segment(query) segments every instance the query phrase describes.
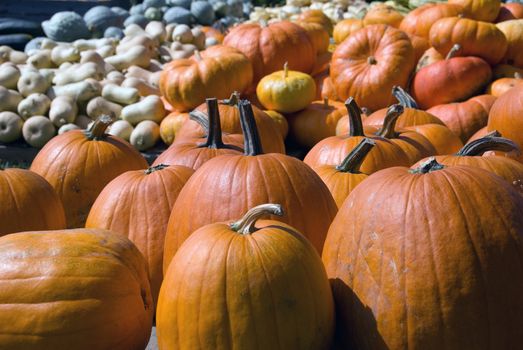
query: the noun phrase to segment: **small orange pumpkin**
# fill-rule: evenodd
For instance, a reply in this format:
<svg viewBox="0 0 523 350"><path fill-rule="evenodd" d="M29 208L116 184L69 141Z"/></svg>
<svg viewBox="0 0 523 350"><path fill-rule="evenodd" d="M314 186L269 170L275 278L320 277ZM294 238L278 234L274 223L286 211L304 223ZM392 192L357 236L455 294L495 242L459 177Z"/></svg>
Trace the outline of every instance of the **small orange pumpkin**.
<svg viewBox="0 0 523 350"><path fill-rule="evenodd" d="M189 113L186 113L175 111L169 114L161 121L160 126L160 136L163 142L167 145L171 145L174 141L178 132L182 127L185 122L189 119Z"/></svg>
<svg viewBox="0 0 523 350"><path fill-rule="evenodd" d="M449 0L448 3L462 6L464 10L464 14L468 17L479 21L490 22L494 21L498 15L500 8L501 0Z"/></svg>
<svg viewBox="0 0 523 350"><path fill-rule="evenodd" d="M375 6L370 8L364 16L363 21L364 26L367 26L375 24L387 24L398 29L404 17L401 13L396 11L393 7L383 4L379 3Z"/></svg>
<svg viewBox="0 0 523 350"><path fill-rule="evenodd" d="M508 48L503 58L503 62L513 65L520 68L523 68L523 19L518 19L516 20L511 20L502 22L497 24L496 26L505 36L507 40L508 44Z"/></svg>
<svg viewBox="0 0 523 350"><path fill-rule="evenodd" d="M298 22L303 22L320 24L325 30L330 37L333 33L333 25L331 19L321 10L315 9L311 9L302 12L297 19Z"/></svg>
<svg viewBox="0 0 523 350"><path fill-rule="evenodd" d="M436 155L440 155L453 154L459 151L463 147L463 143L458 136L454 133L446 126L438 124L425 124L421 125L417 125L405 128L405 129L412 130L422 135L430 141L436 152Z"/></svg>
<svg viewBox="0 0 523 350"><path fill-rule="evenodd" d="M523 77L519 74L517 72L513 78L501 78L494 81L487 87L487 93L492 95L498 97L502 95L517 85L523 84Z"/></svg>
<svg viewBox="0 0 523 350"><path fill-rule="evenodd" d="M358 30L364 27L363 21L359 19L349 18L350 19L345 19L337 23L333 31L333 37L335 44L339 44L345 40L348 37Z"/></svg>
<svg viewBox="0 0 523 350"><path fill-rule="evenodd" d="M402 21L399 28L409 34L423 37L429 40L429 33L432 26L435 22L442 18L449 17L453 17L461 15L463 11L463 7L459 5L447 3L427 3L409 12Z"/></svg>

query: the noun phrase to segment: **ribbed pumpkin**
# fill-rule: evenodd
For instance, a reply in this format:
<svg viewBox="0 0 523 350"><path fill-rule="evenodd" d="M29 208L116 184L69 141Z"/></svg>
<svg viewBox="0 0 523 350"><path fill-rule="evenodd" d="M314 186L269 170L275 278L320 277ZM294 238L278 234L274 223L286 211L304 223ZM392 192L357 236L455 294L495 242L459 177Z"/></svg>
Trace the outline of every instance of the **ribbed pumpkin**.
<svg viewBox="0 0 523 350"><path fill-rule="evenodd" d="M317 56L324 53L328 51L330 40L329 34L325 28L321 24L313 22L302 22L300 21L296 23L301 26L307 33L311 42L313 45L315 51L315 55Z"/></svg>
<svg viewBox="0 0 523 350"><path fill-rule="evenodd" d="M363 19L364 26L367 26L375 24L385 24L397 28L399 27L404 17L403 15L392 7L387 5L378 3L378 4L368 10Z"/></svg>
<svg viewBox="0 0 523 350"><path fill-rule="evenodd" d="M284 140L287 136L289 129L288 121L284 115L276 111L270 110L264 110L265 113L276 123L281 134Z"/></svg>
<svg viewBox="0 0 523 350"><path fill-rule="evenodd" d="M215 45L204 51L195 53L190 59L176 59L165 65L159 83L162 94L175 109L181 111L188 111L205 102L205 97L210 96L221 98L227 98L235 91L244 92L250 87L253 81L253 67L248 58L241 52L231 47L223 45Z"/></svg>
<svg viewBox="0 0 523 350"><path fill-rule="evenodd" d="M314 101L305 109L289 117L291 133L297 142L301 145L310 148L323 139L335 135L337 123L344 115L348 115L344 104L340 102L325 99L322 101Z"/></svg>
<svg viewBox="0 0 523 350"><path fill-rule="evenodd" d="M485 136L489 134L489 133L487 130L487 125L479 130L472 136L471 135L470 139L466 142L469 143L472 141L476 140Z"/></svg>
<svg viewBox="0 0 523 350"><path fill-rule="evenodd" d="M266 220L257 220L264 216L282 215L281 205L265 204L250 209L243 218L233 223L213 223L196 230L180 248L166 274L159 301L157 319L158 343L162 349L288 349L329 349L334 331L334 307L329 283L319 255L311 244L295 229L278 221ZM194 310L206 310L202 314Z"/></svg>
<svg viewBox="0 0 523 350"><path fill-rule="evenodd" d="M392 102L391 89L396 85L405 87L410 75L416 65L414 50L409 38L404 32L386 25L381 24L365 27L357 31L340 44L336 49L333 55L330 71L330 76L340 99L344 100L353 96L359 105L374 110L388 106Z"/></svg>
<svg viewBox="0 0 523 350"><path fill-rule="evenodd" d="M497 24L496 27L503 33L507 40L508 45L508 49L503 57L503 62L513 65L520 68L523 68L523 19L516 19L502 22Z"/></svg>
<svg viewBox="0 0 523 350"><path fill-rule="evenodd" d="M21 232L0 237L0 311L1 347L5 349L45 350L67 349L90 350L95 349L140 350L146 347L151 332L153 317L153 307L145 260L133 243L123 236L99 229L78 229L74 230Z"/></svg>
<svg viewBox="0 0 523 350"><path fill-rule="evenodd" d="M64 229L66 225L64 208L60 199L51 186L44 178L33 172L22 169L4 169L0 163L0 236L16 232L31 230L41 230Z"/></svg>
<svg viewBox="0 0 523 350"><path fill-rule="evenodd" d="M359 19L353 18L348 18L350 19L345 19L337 23L334 28L333 33L333 37L335 44L339 44L345 40L348 37L358 30L364 27L363 21Z"/></svg>
<svg viewBox="0 0 523 350"><path fill-rule="evenodd" d="M160 135L163 142L167 145L171 145L174 141L178 132L186 121L190 118L188 113L183 113L176 111L169 113L161 122L160 125Z"/></svg>
<svg viewBox="0 0 523 350"><path fill-rule="evenodd" d="M457 152L463 147L463 143L457 135L455 134L446 126L438 124L424 124L422 125L418 125L404 128L407 129L412 130L422 135L430 141L435 150L437 155L441 155L452 154Z"/></svg>
<svg viewBox="0 0 523 350"><path fill-rule="evenodd" d="M384 170L370 176L354 190L339 211L329 231L322 257L332 286L336 305L337 333L341 348L374 349L492 349L508 348L523 342L523 273L520 262L523 258L523 198L509 183L488 171L467 166L445 167L432 160L416 170L399 167Z"/></svg>
<svg viewBox="0 0 523 350"><path fill-rule="evenodd" d="M449 0L448 3L462 6L464 10L463 13L466 17L474 19L480 21L489 22L493 22L496 18L499 12L500 6L500 0Z"/></svg>
<svg viewBox="0 0 523 350"><path fill-rule="evenodd" d="M285 62L288 62L289 69L309 73L311 72L315 62L315 49L307 33L303 28L296 24L288 21L281 21L269 25L261 24L247 23L241 24L231 29L224 40L224 44L238 49L245 54L252 63L254 73L252 83L254 89L262 77L276 71L281 70Z"/></svg>
<svg viewBox="0 0 523 350"><path fill-rule="evenodd" d="M333 84L331 79L329 75L329 71L328 70L313 76L315 82L317 91L316 92L316 99L320 100L326 98L335 101L340 101L337 95L335 86Z"/></svg>
<svg viewBox="0 0 523 350"><path fill-rule="evenodd" d="M483 59L492 65L499 63L504 57L508 47L508 43L504 33L493 24L460 17L449 17L438 20L431 28L429 36L431 45L439 51L443 55L447 55L455 44L461 45L460 56L475 56Z"/></svg>
<svg viewBox="0 0 523 350"><path fill-rule="evenodd" d="M144 158L128 143L120 138L105 134L105 130L112 122L109 116L101 116L88 131L73 130L55 137L42 148L33 161L30 170L35 172L44 177L52 186L62 201L65 210L67 226L69 228L83 227L90 209L99 194L108 183L119 175L129 170L146 169L148 165Z"/></svg>
<svg viewBox="0 0 523 350"><path fill-rule="evenodd" d="M427 49L419 59L417 63L416 70L414 71L418 72L421 69L431 64L437 62L445 60L445 56L441 55L435 48L431 47Z"/></svg>
<svg viewBox="0 0 523 350"><path fill-rule="evenodd" d="M497 17L495 21L497 23L514 19L523 19L523 4L519 3L503 3L500 8L500 10Z"/></svg>
<svg viewBox="0 0 523 350"><path fill-rule="evenodd" d="M432 47L430 46L429 40L423 37L407 33L408 36L414 49L415 59L416 62L419 62L420 58L422 58L427 50Z"/></svg>
<svg viewBox="0 0 523 350"><path fill-rule="evenodd" d="M516 73L515 77L511 78L501 78L494 81L487 87L487 93L493 96L498 97L502 95L517 85L523 84L523 77Z"/></svg>
<svg viewBox="0 0 523 350"><path fill-rule="evenodd" d="M420 36L429 39L429 33L432 26L435 22L442 18L449 17L454 17L462 14L463 9L460 5L445 3L427 3L409 12L402 21L399 28L400 29L410 34Z"/></svg>
<svg viewBox="0 0 523 350"><path fill-rule="evenodd" d="M349 99L346 103L349 119L349 133L344 135L334 136L326 138L315 145L307 154L304 160L306 164L313 168L323 165L339 165L352 150L365 138L365 134L362 123L361 116L361 111L354 99ZM400 147L388 140L380 137L369 137L376 142L376 146L371 150L361 165L361 172L368 174L392 166L404 166L410 163L407 156ZM373 127L370 131L374 133L377 129Z"/></svg>
<svg viewBox="0 0 523 350"><path fill-rule="evenodd" d="M463 142L465 142L478 130L487 125L489 112L496 98L489 95L482 95L471 98L465 102L435 105L426 111L436 116L445 123L447 127L457 135L458 135Z"/></svg>
<svg viewBox="0 0 523 350"><path fill-rule="evenodd" d="M242 154L243 136L238 134L222 135L218 103L215 98L206 100L208 109L206 116L197 110L191 112L191 117L200 122L203 129L202 135L191 138L185 138L183 142L178 142L160 154L152 165L159 165L163 164L184 166L196 170L209 160L220 155L227 154ZM224 144L223 136L226 140Z"/></svg>
<svg viewBox="0 0 523 350"><path fill-rule="evenodd" d="M322 10L314 9L309 10L305 10L297 17L298 22L303 22L319 24L326 30L330 37L333 33L333 25L331 20Z"/></svg>
<svg viewBox="0 0 523 350"><path fill-rule="evenodd" d="M165 233L172 208L181 189L194 172L191 168L180 166L159 165L145 170L129 171L119 176L109 183L100 194L93 205L86 222L86 228L101 228L126 236L133 242L143 255L147 263L153 302L155 307L163 277L162 267Z"/></svg>
<svg viewBox="0 0 523 350"><path fill-rule="evenodd" d="M474 95L490 82L492 72L488 63L480 58L471 56L465 57L454 57L460 46L456 44L445 60L433 63L420 69L416 74L412 82L411 91L414 98L418 103L421 108L426 109L436 105L462 101Z"/></svg>
<svg viewBox="0 0 523 350"><path fill-rule="evenodd" d="M324 165L313 168L314 170L328 187L336 203L338 208L340 208L345 200L355 187L368 177L368 174L364 174L360 170L361 165L372 148L375 146L376 142L369 138L364 138L347 156L339 165Z"/></svg>
<svg viewBox="0 0 523 350"><path fill-rule="evenodd" d="M245 139L245 155L225 155L214 158L199 168L183 188L174 206L169 222L166 236L164 256L164 273L182 243L197 229L207 224L227 220L240 216L253 206L268 202L281 203L286 206L286 215L281 219L301 231L312 243L319 253L321 252L325 235L337 209L334 201L328 189L318 176L311 169L298 159L278 153L263 154L257 133L253 112L248 101L243 100L239 103Z"/></svg>

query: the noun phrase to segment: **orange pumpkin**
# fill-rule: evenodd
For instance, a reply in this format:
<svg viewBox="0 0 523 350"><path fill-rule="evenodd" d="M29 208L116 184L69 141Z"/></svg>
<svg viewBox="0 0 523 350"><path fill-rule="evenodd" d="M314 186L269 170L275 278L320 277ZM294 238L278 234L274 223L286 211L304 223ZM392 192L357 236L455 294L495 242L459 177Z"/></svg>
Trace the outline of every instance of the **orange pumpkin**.
<svg viewBox="0 0 523 350"><path fill-rule="evenodd" d="M439 20L432 26L429 34L430 40L430 44L435 48L443 55L448 55L454 44L458 44L462 47L458 53L462 56L475 56L483 59L492 65L499 63L504 57L508 47L507 39L505 37L504 33L493 24L474 20L466 18L452 17L448 17Z"/></svg>
<svg viewBox="0 0 523 350"><path fill-rule="evenodd" d="M216 39L219 43L222 43L224 39L224 34L220 31L219 30L212 27L207 26L203 26L199 29L205 34L206 38L212 38Z"/></svg>
<svg viewBox="0 0 523 350"><path fill-rule="evenodd" d="M407 33L411 41L415 54L415 61L418 62L425 54L427 50L431 48L431 46L429 42L426 38L420 36L414 35Z"/></svg>
<svg viewBox="0 0 523 350"><path fill-rule="evenodd" d="M2 348L7 349L49 350L62 349L90 350L95 349L134 350L146 348L151 332L154 310L147 273L147 264L135 245L125 237L100 229L77 229L71 230L22 232L0 237L0 275L2 290L0 294L0 323Z"/></svg>
<svg viewBox="0 0 523 350"><path fill-rule="evenodd" d="M279 70L287 61L289 69L309 73L312 71L315 61L315 49L305 29L294 23L287 21L281 21L266 26L262 24L247 23L241 24L231 29L224 39L224 44L235 48L241 51L251 61L253 70L253 77L251 87L254 89L262 77Z"/></svg>
<svg viewBox="0 0 523 350"><path fill-rule="evenodd" d="M423 54L419 59L416 68L416 72L417 72L422 68L436 62L442 61L446 58L434 48L430 46Z"/></svg>
<svg viewBox="0 0 523 350"><path fill-rule="evenodd" d="M498 97L502 95L517 85L523 84L523 80L522 76L516 73L515 77L511 78L501 78L494 81L487 87L487 93L492 95Z"/></svg>
<svg viewBox="0 0 523 350"><path fill-rule="evenodd" d="M344 19L336 24L333 31L333 37L335 44L339 44L345 40L348 37L358 30L364 27L363 21L359 19L353 18Z"/></svg>
<svg viewBox="0 0 523 350"><path fill-rule="evenodd" d="M22 169L5 169L0 165L0 236L16 232L31 230L45 230L62 229L66 227L64 208L60 199L51 186L44 178L33 172Z"/></svg>
<svg viewBox="0 0 523 350"><path fill-rule="evenodd" d="M523 68L523 19L518 19L516 20L512 20L501 22L496 25L499 30L504 34L507 40L508 44L508 48L503 58L503 62L513 65L519 68Z"/></svg>
<svg viewBox="0 0 523 350"><path fill-rule="evenodd" d="M379 4L375 6L370 8L364 16L363 21L364 26L367 26L375 24L387 24L398 29L404 17L400 12L396 11L393 7L383 4L377 3Z"/></svg>
<svg viewBox="0 0 523 350"><path fill-rule="evenodd" d="M453 17L461 15L464 9L459 5L447 3L427 3L409 12L402 21L399 28L409 34L423 37L429 40L429 33L432 26L435 22L442 18L449 17Z"/></svg>
<svg viewBox="0 0 523 350"><path fill-rule="evenodd" d="M328 51L329 41L330 39L329 34L321 24L313 22L297 22L297 24L301 26L307 33L313 45L315 52L316 56L320 54L324 53Z"/></svg>
<svg viewBox="0 0 523 350"><path fill-rule="evenodd" d="M184 242L166 273L164 285L161 290L157 316L158 345L163 349L278 349L329 349L334 331L334 307L329 282L320 258L312 245L294 228L274 220L257 220L264 216L283 214L280 205L264 204L251 209L237 222L212 223L197 230ZM194 310L206 310L203 314Z"/></svg>
<svg viewBox="0 0 523 350"><path fill-rule="evenodd" d="M189 119L189 113L183 113L175 111L169 114L161 121L160 126L160 136L163 142L167 145L171 145L174 141L178 132L186 121Z"/></svg>
<svg viewBox="0 0 523 350"><path fill-rule="evenodd" d="M113 122L109 116L101 116L88 131L74 130L59 135L50 140L39 152L33 161L30 169L42 176L50 183L60 198L64 206L68 228L83 227L90 209L99 194L108 183L119 175L129 170L146 169L148 165L144 158L128 143L120 138L105 134L105 130Z"/></svg>
<svg viewBox="0 0 523 350"><path fill-rule="evenodd" d="M350 97L354 97L358 104L373 110L385 107L393 101L390 92L394 85L405 86L416 63L414 50L408 37L404 32L386 25L380 24L366 27L356 32L339 45L333 55L330 72L330 76L340 99L344 100Z"/></svg>
<svg viewBox="0 0 523 350"><path fill-rule="evenodd" d="M412 130L422 135L429 140L434 148L437 155L453 154L459 151L463 147L463 143L457 135L452 132L449 128L443 125L437 124L425 124L421 125L418 125L405 128L405 129Z"/></svg>
<svg viewBox="0 0 523 350"><path fill-rule="evenodd" d="M314 9L309 10L305 10L298 16L297 21L300 22L314 23L322 26L330 37L333 33L333 25L331 20L322 10Z"/></svg>
<svg viewBox="0 0 523 350"><path fill-rule="evenodd" d="M454 4L459 5L463 7L465 16L479 21L490 22L494 21L498 15L500 8L500 0L448 0L449 4Z"/></svg>
<svg viewBox="0 0 523 350"><path fill-rule="evenodd" d="M509 20L516 19L523 19L523 4L519 3L505 3L501 5L500 10L497 17L495 21L497 23Z"/></svg>
<svg viewBox="0 0 523 350"><path fill-rule="evenodd" d="M471 143L470 142L478 139L484 137L489 134L487 130L487 125L476 132L467 142L467 143Z"/></svg>
<svg viewBox="0 0 523 350"><path fill-rule="evenodd" d="M336 90L329 75L329 71L325 71L321 73L314 76L313 77L315 81L317 90L316 99L320 100L326 98L335 101L339 101L338 96L337 98Z"/></svg>
<svg viewBox="0 0 523 350"><path fill-rule="evenodd" d="M253 81L252 65L245 55L236 49L222 45L215 45L187 59L176 59L166 64L160 78L160 89L162 94L175 109L181 111L188 111L203 103L208 95L220 98L226 98L235 91L245 92L251 85Z"/></svg>

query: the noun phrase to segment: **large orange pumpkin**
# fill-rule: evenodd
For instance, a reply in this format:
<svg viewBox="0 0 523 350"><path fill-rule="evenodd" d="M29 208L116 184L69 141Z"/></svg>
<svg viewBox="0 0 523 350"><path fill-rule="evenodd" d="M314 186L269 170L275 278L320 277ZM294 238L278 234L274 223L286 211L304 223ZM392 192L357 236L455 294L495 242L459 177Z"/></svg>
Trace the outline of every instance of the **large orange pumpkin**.
<svg viewBox="0 0 523 350"><path fill-rule="evenodd" d="M497 28L494 24L474 20L466 18L454 17L447 17L439 20L432 26L429 34L430 40L430 44L435 48L443 55L447 55L455 44L459 44L462 48L459 52L460 56L474 56L482 58L490 64L494 65L500 62L504 57L508 47L507 39L502 31Z"/></svg>
<svg viewBox="0 0 523 350"><path fill-rule="evenodd" d="M265 204L250 209L241 220L231 223L212 223L197 230L184 242L167 271L161 291L157 316L158 345L164 349L329 349L334 331L334 307L330 287L321 259L311 244L295 229L278 221L268 220L258 221L262 216L283 215L281 205ZM201 313L194 310L206 310Z"/></svg>
<svg viewBox="0 0 523 350"><path fill-rule="evenodd" d="M319 24L326 30L329 36L333 34L333 24L331 20L322 10L314 9L309 9L311 10L306 10L301 13L297 18L298 22L303 22Z"/></svg>
<svg viewBox="0 0 523 350"><path fill-rule="evenodd" d="M315 52L316 56L327 52L330 43L330 39L329 34L321 24L313 22L300 22L300 21L296 23L301 26L307 33L313 45Z"/></svg>
<svg viewBox="0 0 523 350"><path fill-rule="evenodd" d="M415 57L415 61L418 62L425 54L427 50L431 48L431 46L428 39L425 38L420 36L407 33L411 41L412 45L414 49Z"/></svg>
<svg viewBox="0 0 523 350"><path fill-rule="evenodd" d="M305 29L294 23L287 21L282 21L267 25L263 24L247 23L241 24L231 29L224 40L224 44L235 48L244 53L252 63L253 73L252 87L255 88L260 79L264 76L281 69L287 61L289 69L309 73L312 71L315 61L315 49Z"/></svg>
<svg viewBox="0 0 523 350"><path fill-rule="evenodd" d="M507 78L501 78L494 81L487 87L487 93L493 96L498 97L504 94L517 85L523 84L523 77L516 72L515 77L511 78L505 77Z"/></svg>
<svg viewBox="0 0 523 350"><path fill-rule="evenodd" d="M429 33L432 26L435 22L442 18L449 17L454 17L462 14L463 9L460 5L445 3L427 3L413 10L406 15L399 28L404 31L410 34L420 36L429 39Z"/></svg>
<svg viewBox="0 0 523 350"><path fill-rule="evenodd" d="M0 164L0 236L16 232L31 230L41 230L64 229L66 225L64 208L60 199L52 187L44 178L33 172L22 169L4 169Z"/></svg>
<svg viewBox="0 0 523 350"><path fill-rule="evenodd" d="M479 21L490 22L494 21L498 15L500 8L501 0L449 0L448 3L462 6L464 10L463 14L468 17Z"/></svg>
<svg viewBox="0 0 523 350"><path fill-rule="evenodd" d="M519 262L523 259L523 198L509 183L488 171L467 166L445 167L432 160L416 170L398 167L383 170L370 176L353 191L339 211L329 231L322 257L332 286L336 305L337 333L341 348L370 349L469 349L510 348L515 344L523 344L523 271Z"/></svg>
<svg viewBox="0 0 523 350"><path fill-rule="evenodd" d="M128 143L120 138L105 134L105 130L112 122L109 116L101 116L88 131L73 130L53 138L40 151L35 158L30 169L42 176L50 183L60 198L64 206L68 228L83 227L90 209L99 194L108 183L119 175L129 170L146 169L148 165L144 158Z"/></svg>
<svg viewBox="0 0 523 350"><path fill-rule="evenodd" d="M215 45L204 51L195 53L190 59L176 59L165 65L160 78L160 89L162 94L177 111L187 111L191 110L204 102L207 95L219 98L227 98L235 91L244 92L250 87L253 81L253 67L248 58L241 52L231 47L222 45Z"/></svg>
<svg viewBox="0 0 523 350"><path fill-rule="evenodd" d="M181 245L195 230L207 224L231 219L239 216L253 206L268 202L285 204L287 214L281 219L301 231L312 243L319 253L321 252L325 235L337 209L334 201L328 189L318 176L300 160L289 156L277 153L262 154L253 113L249 102L244 100L239 103L245 142L245 155L223 155L212 159L199 168L183 188L173 208L166 235L164 257L164 273Z"/></svg>
<svg viewBox="0 0 523 350"><path fill-rule="evenodd" d="M136 170L127 172L119 176L109 183L100 194L93 205L86 222L86 228L103 228L128 237L137 247L146 259L150 281L153 306L156 304L163 277L162 267L165 233L172 208L181 189L193 173L192 169L182 166L159 165L145 170Z"/></svg>
<svg viewBox="0 0 523 350"><path fill-rule="evenodd" d="M21 232L0 237L0 328L2 332L0 343L3 349L47 350L66 349L90 350L95 349L138 350L145 349L151 332L154 311L147 273L147 264L138 249L126 237L100 229L78 229L74 230Z"/></svg>
<svg viewBox="0 0 523 350"><path fill-rule="evenodd" d="M418 125L405 128L405 129L412 130L422 135L430 141L435 150L437 155L441 155L452 154L457 152L463 147L463 143L459 137L455 134L446 126L438 124L425 124L421 125Z"/></svg>
<svg viewBox="0 0 523 350"><path fill-rule="evenodd" d="M348 18L350 19L345 19L337 23L333 31L333 37L335 44L339 44L345 40L348 37L358 30L364 27L363 21L359 19L353 18Z"/></svg>
<svg viewBox="0 0 523 350"><path fill-rule="evenodd" d="M414 50L409 38L404 32L386 25L381 24L365 27L357 31L340 44L336 49L333 55L330 71L330 76L340 99L344 100L353 96L359 105L374 110L388 106L392 101L391 90L394 85L405 87L410 75L416 65Z"/></svg>
<svg viewBox="0 0 523 350"><path fill-rule="evenodd" d="M508 44L508 48L503 58L503 62L513 65L520 68L523 68L523 19L517 19L501 22L496 25L499 30L504 34L507 40Z"/></svg>
<svg viewBox="0 0 523 350"><path fill-rule="evenodd" d="M367 26L375 24L385 24L397 28L399 27L404 17L403 15L392 7L384 4L378 3L379 4L369 9L363 18L363 22L364 26Z"/></svg>

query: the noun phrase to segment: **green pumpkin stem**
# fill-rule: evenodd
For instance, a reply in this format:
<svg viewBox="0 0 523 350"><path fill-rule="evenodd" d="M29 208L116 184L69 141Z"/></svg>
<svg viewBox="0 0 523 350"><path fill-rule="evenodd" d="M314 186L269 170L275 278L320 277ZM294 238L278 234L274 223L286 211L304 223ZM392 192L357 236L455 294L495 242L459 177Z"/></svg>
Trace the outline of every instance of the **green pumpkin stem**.
<svg viewBox="0 0 523 350"><path fill-rule="evenodd" d="M364 138L345 158L340 165L336 166L336 169L341 172L357 174L360 173L360 168L367 155L376 144L375 141L369 138Z"/></svg>
<svg viewBox="0 0 523 350"><path fill-rule="evenodd" d="M244 235L248 235L253 233L257 230L255 226L257 220L263 216L272 215L283 216L283 210L280 204L262 204L250 209L241 219L230 224L230 228L234 231L240 234Z"/></svg>
<svg viewBox="0 0 523 350"><path fill-rule="evenodd" d="M103 140L106 136L105 132L109 126L113 123L113 119L108 115L101 115L92 125L89 129L84 132L88 140Z"/></svg>
<svg viewBox="0 0 523 350"><path fill-rule="evenodd" d="M489 151L494 151L509 152L516 151L519 155L520 151L519 146L511 140L509 139L497 136L492 136L489 134L484 137L470 142L464 146L456 155L459 156L481 156L484 152Z"/></svg>
<svg viewBox="0 0 523 350"><path fill-rule="evenodd" d="M445 59L448 60L452 58L456 57L457 53L461 50L461 45L459 44L454 44L451 49L448 53Z"/></svg>
<svg viewBox="0 0 523 350"><path fill-rule="evenodd" d="M417 168L413 169L410 170L411 173L416 174L426 174L435 171L441 170L445 168L445 166L437 162L437 161L435 157L431 157L424 162Z"/></svg>
<svg viewBox="0 0 523 350"><path fill-rule="evenodd" d="M354 98L350 97L350 98L346 100L345 105L348 112L349 121L350 126L349 131L349 136L365 136L363 126L361 115L362 112L360 108L357 104Z"/></svg>
<svg viewBox="0 0 523 350"><path fill-rule="evenodd" d="M166 164L161 164L154 166L150 167L143 172L147 175L148 175L160 170L162 170L170 166Z"/></svg>
<svg viewBox="0 0 523 350"><path fill-rule="evenodd" d="M403 114L404 110L403 106L399 104L396 104L389 107L386 113L383 126L377 133L377 135L384 138L391 139L395 138L399 135L395 130L396 123L399 117Z"/></svg>
<svg viewBox="0 0 523 350"><path fill-rule="evenodd" d="M239 100L238 107L240 112L240 116L241 126L244 136L244 154L248 156L254 156L258 155L263 154L263 151L257 128L253 110L251 104L248 100Z"/></svg>
<svg viewBox="0 0 523 350"><path fill-rule="evenodd" d="M397 99L402 106L406 108L419 109L419 108L416 102L412 96L405 91L402 87L398 86L394 86L392 90L392 92L393 96Z"/></svg>

